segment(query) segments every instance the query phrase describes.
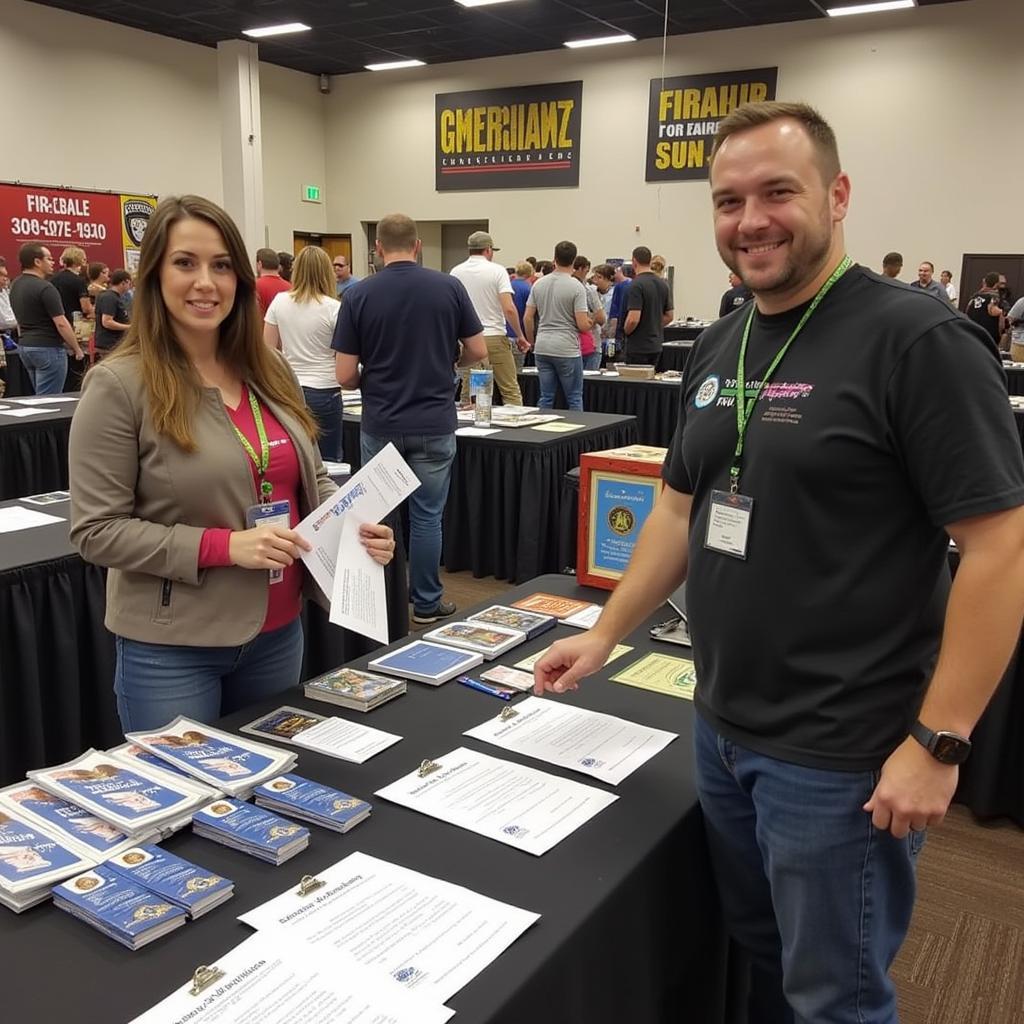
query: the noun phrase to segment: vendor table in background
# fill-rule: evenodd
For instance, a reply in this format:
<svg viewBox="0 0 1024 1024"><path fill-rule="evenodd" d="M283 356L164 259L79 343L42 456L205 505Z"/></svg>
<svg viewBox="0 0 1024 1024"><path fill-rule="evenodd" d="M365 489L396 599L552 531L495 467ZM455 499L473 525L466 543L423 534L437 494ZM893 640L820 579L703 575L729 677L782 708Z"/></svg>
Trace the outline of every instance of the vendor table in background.
<svg viewBox="0 0 1024 1024"><path fill-rule="evenodd" d="M53 406L54 411L17 419L0 414L0 501L48 491L68 489L68 446L71 420L78 401L68 401L60 395L61 401ZM39 408L39 405L21 405L0 399L0 406L8 405L12 408ZM11 352L7 354L9 369Z"/></svg>
<svg viewBox="0 0 1024 1024"><path fill-rule="evenodd" d="M708 325L706 324L684 324L682 325L669 325L664 328L663 335L665 341L692 341L696 340Z"/></svg>
<svg viewBox="0 0 1024 1024"><path fill-rule="evenodd" d="M673 370L681 373L685 368L694 345L694 341L665 341L657 366L658 372Z"/></svg>

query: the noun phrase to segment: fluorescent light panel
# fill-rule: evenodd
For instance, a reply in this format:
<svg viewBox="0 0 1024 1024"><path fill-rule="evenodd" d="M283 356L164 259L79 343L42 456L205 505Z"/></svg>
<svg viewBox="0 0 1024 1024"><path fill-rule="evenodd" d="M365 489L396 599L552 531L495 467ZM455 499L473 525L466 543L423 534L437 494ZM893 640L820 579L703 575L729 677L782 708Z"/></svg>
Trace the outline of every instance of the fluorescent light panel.
<svg viewBox="0 0 1024 1024"><path fill-rule="evenodd" d="M916 7L916 0L879 0L879 2L864 3L846 7L836 7L827 9L826 13L831 17L836 17L868 13L875 13Z"/></svg>
<svg viewBox="0 0 1024 1024"><path fill-rule="evenodd" d="M310 26L297 22L244 30L242 33L252 38L262 38L280 35L296 33L310 30Z"/></svg>
<svg viewBox="0 0 1024 1024"><path fill-rule="evenodd" d="M495 4L510 2L510 0L456 0L456 2L467 8L480 7Z"/></svg>
<svg viewBox="0 0 1024 1024"><path fill-rule="evenodd" d="M637 41L634 36L627 34L614 35L567 41L563 44L569 48L579 48Z"/></svg>
<svg viewBox="0 0 1024 1024"><path fill-rule="evenodd" d="M418 60L400 60L396 61L366 65L364 69L375 71L393 70L397 69L424 66L425 62Z"/></svg>

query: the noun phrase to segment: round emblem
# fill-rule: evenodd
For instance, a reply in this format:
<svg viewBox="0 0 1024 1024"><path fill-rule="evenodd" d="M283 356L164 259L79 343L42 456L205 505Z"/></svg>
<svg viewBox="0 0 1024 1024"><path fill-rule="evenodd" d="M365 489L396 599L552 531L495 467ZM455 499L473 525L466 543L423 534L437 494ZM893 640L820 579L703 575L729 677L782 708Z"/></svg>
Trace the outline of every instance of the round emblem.
<svg viewBox="0 0 1024 1024"><path fill-rule="evenodd" d="M711 404L716 398L719 391L720 381L718 375L709 375L701 384L697 391L694 401L695 407L699 409L703 408Z"/></svg>
<svg viewBox="0 0 1024 1024"><path fill-rule="evenodd" d="M626 507L616 506L609 511L608 516L608 524L612 531L620 535L627 535L633 531L635 524L635 517L632 511Z"/></svg>

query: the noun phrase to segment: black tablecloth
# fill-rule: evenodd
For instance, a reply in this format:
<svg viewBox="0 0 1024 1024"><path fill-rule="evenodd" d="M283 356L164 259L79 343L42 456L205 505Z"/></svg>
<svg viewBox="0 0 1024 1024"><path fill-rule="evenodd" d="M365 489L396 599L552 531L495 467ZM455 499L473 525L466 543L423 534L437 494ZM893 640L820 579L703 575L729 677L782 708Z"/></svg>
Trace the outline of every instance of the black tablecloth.
<svg viewBox="0 0 1024 1024"><path fill-rule="evenodd" d="M185 832L164 842L167 849L235 880L236 896L226 905L134 954L49 905L0 919L0 960L5 966L4 1021L83 1021L122 1024L189 980L197 964L209 964L253 933L235 918L357 850L542 914L539 920L489 967L449 1000L458 1020L478 1024L604 1024L722 1024L728 984L726 946L694 789L691 732L693 706L687 702L607 682L608 668L566 701L678 732L680 737L615 789L620 799L540 858L373 797L374 790L413 770L424 757L439 757L461 745L600 787L602 783L462 737L462 731L494 715L500 702L452 682L438 689L409 683L409 693L364 717L295 695L234 715L221 724L232 728L284 702L365 722L406 738L361 766L300 751L298 773L374 801L372 817L344 837L313 826L310 848L278 869ZM572 581L548 576L516 592L544 590L601 600L605 594L577 589ZM507 665L551 641L550 633L504 656ZM629 641L637 648L614 665L629 664L648 644L644 626Z"/></svg>
<svg viewBox="0 0 1024 1024"><path fill-rule="evenodd" d="M1024 367L1018 366L1011 366L1004 364L1004 369L1007 377L1008 393L1011 395L1024 395Z"/></svg>
<svg viewBox="0 0 1024 1024"><path fill-rule="evenodd" d="M0 414L0 501L55 490L67 489L68 485L68 447L71 419L77 403L63 400L52 407L55 411L23 418L14 418ZM12 408L40 408L35 403L27 405L0 400L0 406L6 405Z"/></svg>
<svg viewBox="0 0 1024 1024"><path fill-rule="evenodd" d="M104 747L116 743L120 734L113 691L114 638L103 626L105 610L105 571L81 560L68 542L67 502L36 509L62 518L61 522L16 533L0 533L0 786L18 780L28 769L65 762L90 746ZM304 677L315 675L377 648L381 645L331 624L324 609L308 603L304 613L306 643ZM405 548L401 543L385 575L391 637L403 636L409 627Z"/></svg>
<svg viewBox="0 0 1024 1024"><path fill-rule="evenodd" d="M558 529L562 479L567 471L578 464L581 453L637 443L636 420L630 416L566 412L564 421L584 423L586 428L568 434L548 433L526 428L507 430L485 437L459 437L444 523L444 564L449 571L471 570L476 577L491 575L518 583L543 573L560 571Z"/></svg>
<svg viewBox="0 0 1024 1024"><path fill-rule="evenodd" d="M636 416L639 443L668 448L678 417L680 382L628 380L613 376L587 376L584 380L583 402L585 411ZM518 377L525 405L536 406L540 394L538 374L534 373L521 373ZM563 409L565 404L560 390L555 408Z"/></svg>
<svg viewBox="0 0 1024 1024"><path fill-rule="evenodd" d="M702 332L706 329L706 325L693 325L673 326L672 325L664 327L664 341L692 341L699 337Z"/></svg>
<svg viewBox="0 0 1024 1024"><path fill-rule="evenodd" d="M6 351L6 388L5 397L32 396L34 392L28 373L21 361L19 351Z"/></svg>
<svg viewBox="0 0 1024 1024"><path fill-rule="evenodd" d="M674 370L680 372L684 370L693 347L693 341L665 341L657 366L657 371Z"/></svg>

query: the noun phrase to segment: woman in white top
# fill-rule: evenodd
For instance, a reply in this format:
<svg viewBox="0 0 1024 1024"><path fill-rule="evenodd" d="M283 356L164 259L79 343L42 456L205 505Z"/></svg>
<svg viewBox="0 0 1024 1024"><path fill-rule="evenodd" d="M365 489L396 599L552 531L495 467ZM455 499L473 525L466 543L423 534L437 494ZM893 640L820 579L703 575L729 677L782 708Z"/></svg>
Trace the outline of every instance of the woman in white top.
<svg viewBox="0 0 1024 1024"><path fill-rule="evenodd" d="M281 350L294 371L302 387L306 402L320 429L318 442L323 460L340 461L342 443L342 403L335 371L335 355L331 344L340 305L336 295L336 282L330 257L321 247L307 246L296 257L292 271L291 291L278 293L268 307L264 323L264 339L268 345Z"/></svg>

